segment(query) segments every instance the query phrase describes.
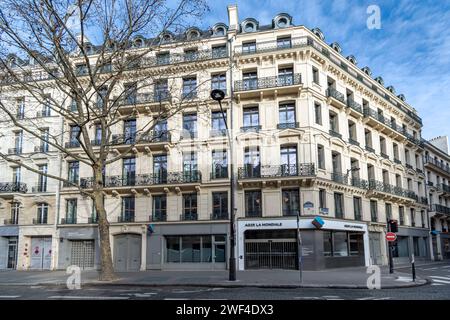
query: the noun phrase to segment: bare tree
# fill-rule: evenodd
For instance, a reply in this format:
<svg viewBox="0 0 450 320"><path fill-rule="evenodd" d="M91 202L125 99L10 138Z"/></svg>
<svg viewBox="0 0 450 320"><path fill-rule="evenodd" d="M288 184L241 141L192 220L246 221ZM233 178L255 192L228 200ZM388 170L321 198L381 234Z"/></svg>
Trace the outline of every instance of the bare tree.
<svg viewBox="0 0 450 320"><path fill-rule="evenodd" d="M115 278L110 244L109 223L103 201L104 187L103 168L120 160L132 151L137 144L157 139L154 129L158 122L179 113L183 106L183 99L171 99L171 91L177 89L163 86L163 90L154 93L136 94L158 84L161 79L175 78L179 76L176 70L152 71L152 67L162 63L150 52L159 50L172 41L171 46L182 45L183 38L176 38L194 19L203 15L208 9L204 0L180 0L176 2L161 0L64 0L60 1L44 0L2 0L0 4L0 65L1 69L0 90L0 111L4 120L19 128L29 136L45 142L65 158L76 160L93 169L89 189L57 175L42 172L25 163L20 156L13 157L5 153L0 153L0 157L35 173L42 174L65 184L70 184L85 196L92 198L98 217L101 257L100 280L111 280ZM65 123L77 127L76 136L71 137L78 149L65 144L62 135L67 137L67 131L42 135L40 129L43 123L38 120L19 121L14 103L17 92L63 118ZM124 120L135 118L141 102L153 102L153 120L137 130L136 134L127 144L126 149L119 153L112 151L119 138L112 135L112 129ZM94 136L90 129L94 124L101 127L101 137ZM170 37L169 29L177 41Z"/></svg>

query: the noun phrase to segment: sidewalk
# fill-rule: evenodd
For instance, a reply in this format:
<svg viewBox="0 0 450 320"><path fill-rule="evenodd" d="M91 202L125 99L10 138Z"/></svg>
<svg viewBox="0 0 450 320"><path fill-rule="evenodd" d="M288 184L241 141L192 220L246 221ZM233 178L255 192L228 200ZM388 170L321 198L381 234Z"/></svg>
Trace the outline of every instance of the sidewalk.
<svg viewBox="0 0 450 320"><path fill-rule="evenodd" d="M81 276L81 285L97 285L156 286L180 286L215 287L255 287L288 288L359 288L367 289L367 280L370 275L366 273L366 267L330 269L320 271L304 271L302 285L299 279L299 271L291 270L271 270L237 271L237 281L232 282L228 281L228 271L147 271L124 273L117 273L118 279L112 282L104 282L98 281L98 271L82 271ZM63 271L1 271L0 276L0 286L9 285L24 285L28 286L47 285L54 285L65 286L68 275ZM381 288L401 288L418 286L426 284L426 280L417 278L416 282L412 282L410 273L400 272L389 275L387 267L381 267Z"/></svg>

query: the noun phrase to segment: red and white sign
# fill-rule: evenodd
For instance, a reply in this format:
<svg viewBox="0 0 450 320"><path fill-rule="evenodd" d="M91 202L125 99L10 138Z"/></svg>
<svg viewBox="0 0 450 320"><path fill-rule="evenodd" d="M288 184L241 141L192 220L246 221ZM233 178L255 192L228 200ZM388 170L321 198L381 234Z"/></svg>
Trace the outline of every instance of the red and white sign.
<svg viewBox="0 0 450 320"><path fill-rule="evenodd" d="M391 232L387 232L389 233L386 233L386 240L390 242L392 242L396 240L397 238L396 233Z"/></svg>

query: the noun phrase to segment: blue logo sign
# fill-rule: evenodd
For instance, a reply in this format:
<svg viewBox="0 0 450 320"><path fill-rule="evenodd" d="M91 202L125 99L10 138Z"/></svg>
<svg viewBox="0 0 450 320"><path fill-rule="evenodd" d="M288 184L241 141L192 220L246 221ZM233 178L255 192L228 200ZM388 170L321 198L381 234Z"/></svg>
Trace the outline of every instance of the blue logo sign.
<svg viewBox="0 0 450 320"><path fill-rule="evenodd" d="M312 224L318 229L322 228L325 223L321 217L318 216L313 219Z"/></svg>
<svg viewBox="0 0 450 320"><path fill-rule="evenodd" d="M153 225L149 224L147 227L148 234L149 232L150 234L154 232L154 230Z"/></svg>

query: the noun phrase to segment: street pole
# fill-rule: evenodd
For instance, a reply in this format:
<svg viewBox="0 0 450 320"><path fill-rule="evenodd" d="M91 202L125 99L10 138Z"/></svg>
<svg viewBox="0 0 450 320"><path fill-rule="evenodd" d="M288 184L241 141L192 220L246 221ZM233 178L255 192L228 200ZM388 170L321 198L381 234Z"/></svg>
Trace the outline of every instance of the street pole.
<svg viewBox="0 0 450 320"><path fill-rule="evenodd" d="M219 103L220 109L225 126L229 145L230 155L230 195L230 205L231 209L230 216L230 226L229 224L230 232L230 244L229 269L229 281L236 281L236 268L235 245L235 213L235 199L234 195L235 191L235 179L234 175L233 152L233 142L230 131L228 127L227 121L221 102L225 98L225 94L222 90L216 89L211 92L211 98Z"/></svg>
<svg viewBox="0 0 450 320"><path fill-rule="evenodd" d="M415 257L413 253L411 257L412 271L412 278L415 283L416 278L415 263Z"/></svg>
<svg viewBox="0 0 450 320"><path fill-rule="evenodd" d="M297 248L298 260L299 272L300 282L302 285L303 281L303 278L302 273L303 269L302 262L302 241L301 236L299 223L300 217L300 213L298 210L297 215Z"/></svg>
<svg viewBox="0 0 450 320"><path fill-rule="evenodd" d="M393 258L392 250L393 250L392 242L390 241L388 241L388 246L389 264L389 273L392 274L394 273ZM391 232L390 223L389 224L389 219L387 219L387 231L390 232Z"/></svg>

